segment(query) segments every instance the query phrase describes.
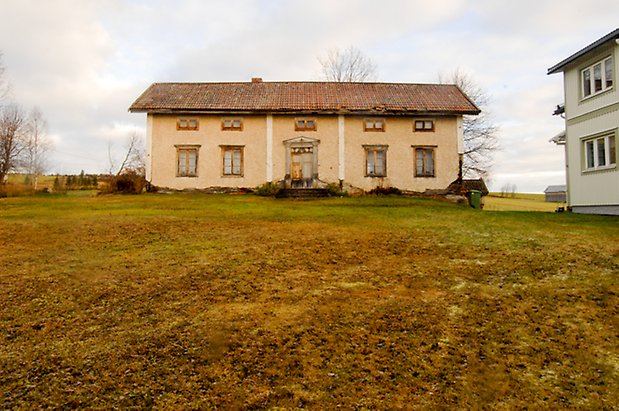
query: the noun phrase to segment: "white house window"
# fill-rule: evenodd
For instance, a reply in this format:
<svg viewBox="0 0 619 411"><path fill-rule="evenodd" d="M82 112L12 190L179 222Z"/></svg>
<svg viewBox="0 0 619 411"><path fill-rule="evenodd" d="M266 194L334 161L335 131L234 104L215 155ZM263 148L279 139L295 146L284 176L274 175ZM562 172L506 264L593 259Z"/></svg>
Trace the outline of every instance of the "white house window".
<svg viewBox="0 0 619 411"><path fill-rule="evenodd" d="M198 153L199 146L177 146L177 177L197 177L197 173Z"/></svg>
<svg viewBox="0 0 619 411"><path fill-rule="evenodd" d="M243 146L221 146L222 150L223 162L223 176L243 176Z"/></svg>
<svg viewBox="0 0 619 411"><path fill-rule="evenodd" d="M199 126L199 123L197 119L193 118L179 118L177 122L177 130L198 130Z"/></svg>
<svg viewBox="0 0 619 411"><path fill-rule="evenodd" d="M241 118L226 118L222 120L222 130L235 131L241 131L243 127L243 123Z"/></svg>
<svg viewBox="0 0 619 411"><path fill-rule="evenodd" d="M415 155L415 177L435 177L435 149L432 147L414 147Z"/></svg>
<svg viewBox="0 0 619 411"><path fill-rule="evenodd" d="M376 131L380 132L385 131L385 120L383 119L365 119L364 122L364 131L369 132Z"/></svg>
<svg viewBox="0 0 619 411"><path fill-rule="evenodd" d="M608 168L616 165L616 151L615 136L613 134L585 140L583 140L585 157L585 171Z"/></svg>
<svg viewBox="0 0 619 411"><path fill-rule="evenodd" d="M432 120L415 120L414 125L414 130L417 132L429 132L434 131L434 121Z"/></svg>
<svg viewBox="0 0 619 411"><path fill-rule="evenodd" d="M598 94L612 88L613 84L613 58L611 56L586 68L581 71L582 93L583 98Z"/></svg>
<svg viewBox="0 0 619 411"><path fill-rule="evenodd" d="M384 145L379 146L364 146L366 153L366 177L386 177L386 154L388 146Z"/></svg>

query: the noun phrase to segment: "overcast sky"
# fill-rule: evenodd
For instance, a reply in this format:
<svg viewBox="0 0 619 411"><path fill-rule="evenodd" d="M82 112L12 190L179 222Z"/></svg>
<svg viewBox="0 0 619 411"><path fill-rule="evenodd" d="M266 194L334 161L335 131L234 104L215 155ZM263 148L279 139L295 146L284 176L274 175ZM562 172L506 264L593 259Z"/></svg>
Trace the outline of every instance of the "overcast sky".
<svg viewBox="0 0 619 411"><path fill-rule="evenodd" d="M372 58L379 68L379 82L437 83L439 75L459 69L467 73L488 92L492 100L488 108L500 128L499 139L501 147L492 170L491 189L498 190L506 183L516 184L519 192L541 192L549 184L564 184L564 150L547 141L565 127L562 119L551 115L555 106L563 101L562 75L545 75L548 68L619 26L619 0L576 1L419 0L287 0L161 1L82 0L1 0L0 25L0 49L14 100L26 108L39 107L48 122L49 133L55 142L51 171L62 173L101 173L108 168L108 145L118 155L131 132L145 133L145 114L129 114L127 108L153 82L200 82L247 81L257 75L267 81L318 80L320 65L317 58L325 55L329 48L355 46Z"/></svg>

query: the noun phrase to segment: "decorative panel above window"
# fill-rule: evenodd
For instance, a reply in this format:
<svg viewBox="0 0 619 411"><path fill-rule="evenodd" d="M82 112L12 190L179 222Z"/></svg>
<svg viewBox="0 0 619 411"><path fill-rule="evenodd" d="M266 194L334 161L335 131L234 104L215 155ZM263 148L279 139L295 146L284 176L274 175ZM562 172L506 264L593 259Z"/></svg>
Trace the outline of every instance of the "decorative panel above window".
<svg viewBox="0 0 619 411"><path fill-rule="evenodd" d="M581 86L582 98L586 98L609 90L613 85L613 60L612 56L604 59L582 70L581 71Z"/></svg>
<svg viewBox="0 0 619 411"><path fill-rule="evenodd" d="M430 132L434 131L434 121L432 120L415 120L414 123L414 131L419 132Z"/></svg>
<svg viewBox="0 0 619 411"><path fill-rule="evenodd" d="M222 130L233 131L242 131L243 127L243 122L241 118L224 118L222 121Z"/></svg>
<svg viewBox="0 0 619 411"><path fill-rule="evenodd" d="M295 121L295 131L316 131L317 129L316 120L312 118L296 118Z"/></svg>
<svg viewBox="0 0 619 411"><path fill-rule="evenodd" d="M369 132L381 132L385 131L385 120L383 119L368 118L364 119L364 131Z"/></svg>
<svg viewBox="0 0 619 411"><path fill-rule="evenodd" d="M198 130L199 128L199 123L197 119L193 118L181 118L177 120L177 130Z"/></svg>

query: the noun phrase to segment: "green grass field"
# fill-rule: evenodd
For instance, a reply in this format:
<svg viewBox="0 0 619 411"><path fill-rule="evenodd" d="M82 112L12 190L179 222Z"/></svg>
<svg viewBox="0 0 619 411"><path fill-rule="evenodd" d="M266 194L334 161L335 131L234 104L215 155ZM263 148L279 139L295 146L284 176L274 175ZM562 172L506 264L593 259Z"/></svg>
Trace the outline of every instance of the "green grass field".
<svg viewBox="0 0 619 411"><path fill-rule="evenodd" d="M492 193L489 195L484 197L484 210L491 211L530 211L553 212L559 207L565 207L565 203L560 203L544 202L544 194L532 194L516 193L514 197L502 197L497 193Z"/></svg>
<svg viewBox="0 0 619 411"><path fill-rule="evenodd" d="M245 195L160 194L135 196L27 197L0 199L0 409L62 408L249 409L469 409L611 409L619 403L619 222L616 218L544 212L479 211L433 200L398 197L289 201Z"/></svg>

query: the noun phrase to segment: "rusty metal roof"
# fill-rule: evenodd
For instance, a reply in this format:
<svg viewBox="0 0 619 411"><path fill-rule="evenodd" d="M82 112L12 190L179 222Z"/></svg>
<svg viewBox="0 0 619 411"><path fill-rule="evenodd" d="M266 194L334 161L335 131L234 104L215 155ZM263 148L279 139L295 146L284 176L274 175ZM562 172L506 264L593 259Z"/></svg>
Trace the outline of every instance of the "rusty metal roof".
<svg viewBox="0 0 619 411"><path fill-rule="evenodd" d="M457 86L440 84L313 82L270 82L255 81L251 82L207 83L154 83L130 106L129 111L158 113L175 112L282 112L343 113L348 112L397 114L422 114L426 113L449 114L477 114L481 111Z"/></svg>

